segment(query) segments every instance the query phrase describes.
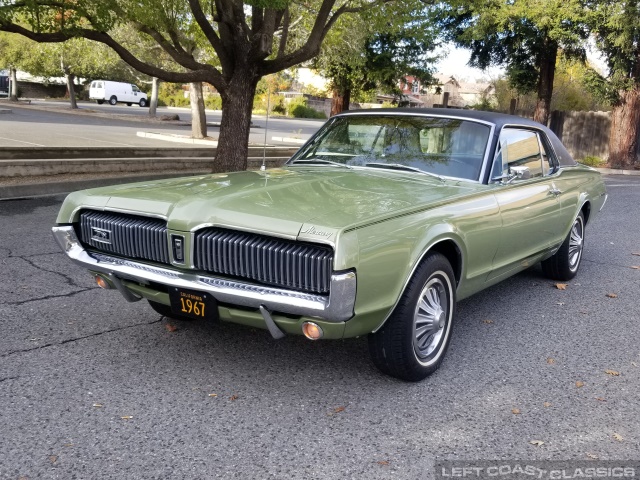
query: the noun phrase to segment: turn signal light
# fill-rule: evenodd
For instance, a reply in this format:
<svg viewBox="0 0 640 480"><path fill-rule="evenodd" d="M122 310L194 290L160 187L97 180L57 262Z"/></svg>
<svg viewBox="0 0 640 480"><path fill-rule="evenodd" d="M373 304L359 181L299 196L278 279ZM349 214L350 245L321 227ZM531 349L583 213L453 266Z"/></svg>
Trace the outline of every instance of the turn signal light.
<svg viewBox="0 0 640 480"><path fill-rule="evenodd" d="M111 287L109 283L101 276L100 275L96 275L95 278L95 280L97 284L100 288L106 289L110 289Z"/></svg>
<svg viewBox="0 0 640 480"><path fill-rule="evenodd" d="M317 340L323 337L323 331L320 326L312 322L304 322L302 325L302 331L305 336L311 340Z"/></svg>

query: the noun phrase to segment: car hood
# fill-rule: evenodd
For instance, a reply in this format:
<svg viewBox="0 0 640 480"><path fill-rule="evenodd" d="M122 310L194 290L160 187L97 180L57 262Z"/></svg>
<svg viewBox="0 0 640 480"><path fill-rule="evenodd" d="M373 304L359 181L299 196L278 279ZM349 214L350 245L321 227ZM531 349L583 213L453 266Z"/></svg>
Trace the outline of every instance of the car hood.
<svg viewBox="0 0 640 480"><path fill-rule="evenodd" d="M479 187L475 184L466 182L445 181L414 173L384 170L323 167L303 168L297 167L188 177L99 188L76 193L69 197L70 205L60 213L85 207L136 213L166 218L170 229L185 231L213 225L291 238L302 238L333 243L339 231L435 205L472 193ZM59 217L60 224L66 221Z"/></svg>

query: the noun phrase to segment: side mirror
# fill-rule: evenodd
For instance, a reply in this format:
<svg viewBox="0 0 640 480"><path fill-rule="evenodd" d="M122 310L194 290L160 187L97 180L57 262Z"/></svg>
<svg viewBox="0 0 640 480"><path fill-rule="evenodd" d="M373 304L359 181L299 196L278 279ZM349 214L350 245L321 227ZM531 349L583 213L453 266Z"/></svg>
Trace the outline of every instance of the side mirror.
<svg viewBox="0 0 640 480"><path fill-rule="evenodd" d="M514 175L512 179L526 180L531 178L531 173L528 167L524 166L515 166L510 168L511 173Z"/></svg>

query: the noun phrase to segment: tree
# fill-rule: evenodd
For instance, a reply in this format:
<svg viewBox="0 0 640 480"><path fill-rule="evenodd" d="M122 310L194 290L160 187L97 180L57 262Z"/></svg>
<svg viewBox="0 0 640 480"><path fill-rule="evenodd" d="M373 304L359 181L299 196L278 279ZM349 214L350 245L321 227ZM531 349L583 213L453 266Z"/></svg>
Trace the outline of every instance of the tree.
<svg viewBox="0 0 640 480"><path fill-rule="evenodd" d="M63 42L71 38L80 37L104 43L114 49L123 60L140 72L171 82L207 82L213 85L221 95L223 109L217 155L214 171L246 169L251 112L256 86L262 76L280 71L309 60L317 54L326 35L342 15L372 9L389 0L358 1L312 0L296 3L285 0L252 0L245 4L238 0L190 0L183 2L168 0L141 0L133 3L111 0L0 0L0 30L17 33L40 42ZM142 60L109 33L115 27L122 24L132 25L138 32L154 40L175 61L175 68L162 68ZM306 36L300 36L292 26L306 22L310 27Z"/></svg>
<svg viewBox="0 0 640 480"><path fill-rule="evenodd" d="M615 168L627 168L638 163L638 138L640 134L640 0L596 0L588 5L593 13L591 21L597 44L606 59L609 69L609 75L606 79L595 71L591 71L590 85L593 91L612 105L611 126L609 144L609 163Z"/></svg>
<svg viewBox="0 0 640 480"><path fill-rule="evenodd" d="M521 93L536 91L538 99L533 119L545 125L548 121L552 97L556 63L559 53L569 57L584 58L584 43L587 37L586 20L587 14L580 0L515 0L508 2L496 2L489 0L450 0L440 11L441 23L448 38L460 46L471 49L470 65L484 69L493 64L505 66L511 84Z"/></svg>
<svg viewBox="0 0 640 480"><path fill-rule="evenodd" d="M432 53L436 45L437 34L431 12L424 2L406 1L383 6L384 14L372 18L369 11L342 21L333 29L324 45L321 53L314 62L314 66L331 80L333 97L331 111L332 115L348 109L351 97L375 90L396 95L400 94L399 83L407 75L415 76L426 82L432 80L430 66L435 60Z"/></svg>

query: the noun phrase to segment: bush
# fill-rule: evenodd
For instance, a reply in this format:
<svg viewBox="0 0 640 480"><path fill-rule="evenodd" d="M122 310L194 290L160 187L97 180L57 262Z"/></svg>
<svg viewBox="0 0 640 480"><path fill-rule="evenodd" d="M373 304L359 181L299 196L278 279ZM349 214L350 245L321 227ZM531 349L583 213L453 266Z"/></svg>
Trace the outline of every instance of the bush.
<svg viewBox="0 0 640 480"><path fill-rule="evenodd" d="M600 158L601 157L593 156L587 156L582 159L581 163L588 166L594 167L598 167L603 165L607 163Z"/></svg>
<svg viewBox="0 0 640 480"><path fill-rule="evenodd" d="M312 108L307 106L307 99L303 97L299 97L297 98L291 99L287 106L288 111L288 115L299 118L325 119L326 115L322 112L320 112Z"/></svg>
<svg viewBox="0 0 640 480"><path fill-rule="evenodd" d="M215 110L221 110L222 108L222 101L220 96L218 95L210 95L204 99L205 103L205 107L206 109Z"/></svg>
<svg viewBox="0 0 640 480"><path fill-rule="evenodd" d="M177 93L177 94L162 96L159 95L159 104L162 103L163 105L175 107L190 107L190 101L188 97L186 99L182 93Z"/></svg>

